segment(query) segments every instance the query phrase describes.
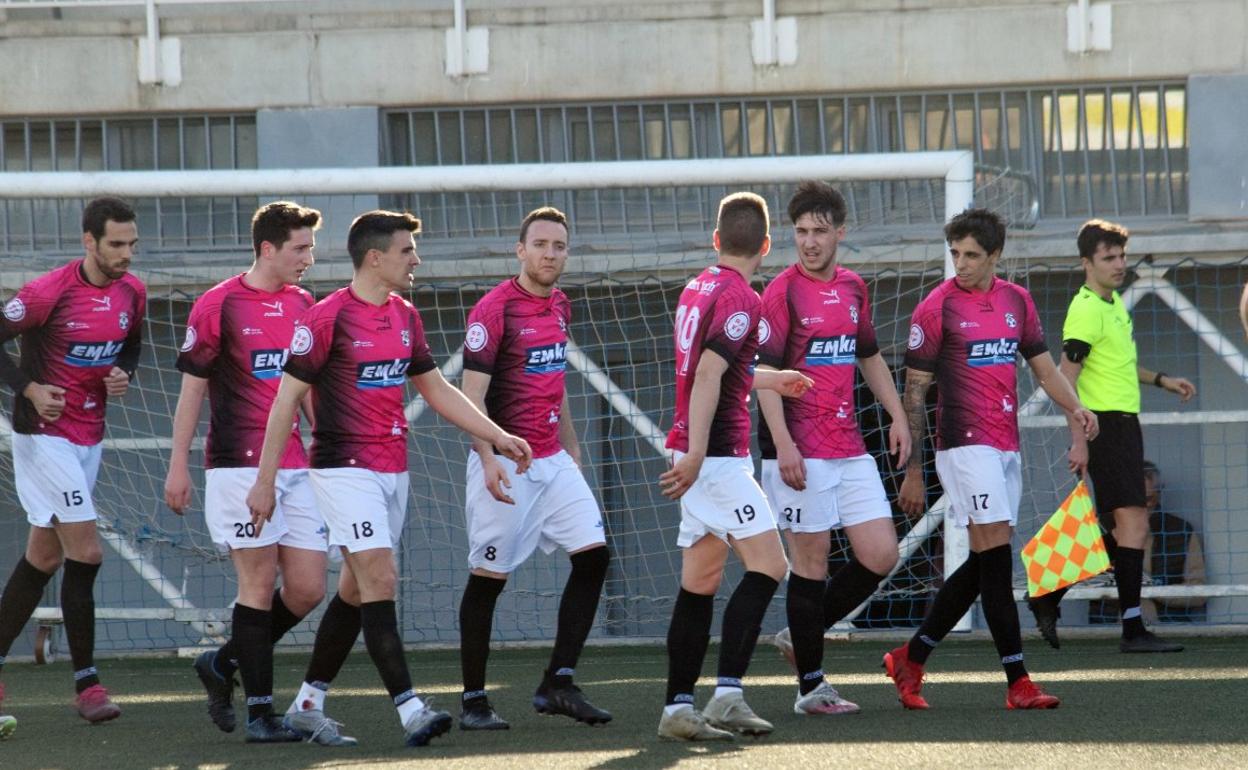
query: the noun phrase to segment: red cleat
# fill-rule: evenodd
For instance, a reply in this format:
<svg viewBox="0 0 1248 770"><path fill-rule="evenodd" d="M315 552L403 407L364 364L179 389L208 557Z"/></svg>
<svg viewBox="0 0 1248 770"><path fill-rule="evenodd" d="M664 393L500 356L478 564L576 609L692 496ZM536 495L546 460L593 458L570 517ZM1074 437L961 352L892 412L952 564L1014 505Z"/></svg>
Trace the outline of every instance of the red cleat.
<svg viewBox="0 0 1248 770"><path fill-rule="evenodd" d="M924 673L922 665L914 663L908 659L908 644L903 645L883 655L883 664L889 677L893 680L898 692L898 698L904 708L912 710L927 710L929 705L921 695Z"/></svg>
<svg viewBox="0 0 1248 770"><path fill-rule="evenodd" d="M1009 686L1006 702L1006 708L1010 710L1019 709L1050 709L1057 708L1060 704L1060 699L1055 696L1046 693L1026 675Z"/></svg>
<svg viewBox="0 0 1248 770"><path fill-rule="evenodd" d="M76 706L79 714L90 723L98 723L111 720L120 717L121 709L109 699L107 690L102 686L97 684L88 688L78 695L76 699Z"/></svg>

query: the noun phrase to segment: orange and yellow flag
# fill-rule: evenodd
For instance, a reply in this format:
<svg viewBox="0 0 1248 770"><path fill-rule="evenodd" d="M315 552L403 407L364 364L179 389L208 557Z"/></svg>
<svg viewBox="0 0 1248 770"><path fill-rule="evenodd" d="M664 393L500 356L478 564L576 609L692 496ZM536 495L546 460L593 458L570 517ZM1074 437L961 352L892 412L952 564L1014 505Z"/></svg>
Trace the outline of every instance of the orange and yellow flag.
<svg viewBox="0 0 1248 770"><path fill-rule="evenodd" d="M1091 497L1085 483L1081 480L1058 509L1022 550L1020 555L1026 571L1029 596L1038 597L1106 571L1110 564Z"/></svg>

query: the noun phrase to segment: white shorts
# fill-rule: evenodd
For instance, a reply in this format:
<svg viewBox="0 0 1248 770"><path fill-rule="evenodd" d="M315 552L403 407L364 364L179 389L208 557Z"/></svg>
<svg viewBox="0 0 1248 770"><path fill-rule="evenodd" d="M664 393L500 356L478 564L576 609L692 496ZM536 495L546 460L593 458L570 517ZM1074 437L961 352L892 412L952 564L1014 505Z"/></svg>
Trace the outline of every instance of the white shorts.
<svg viewBox="0 0 1248 770"><path fill-rule="evenodd" d="M326 468L309 471L318 506L328 528L331 557L338 558L339 546L352 553L379 548L396 549L405 524L409 484L408 473L383 473L361 468Z"/></svg>
<svg viewBox="0 0 1248 770"><path fill-rule="evenodd" d="M19 500L31 525L44 528L52 528L55 520L64 523L94 521L98 516L92 500L92 491L97 478L102 456L101 444L86 446L78 445L58 436L12 433L12 448L15 485Z"/></svg>
<svg viewBox="0 0 1248 770"><path fill-rule="evenodd" d="M496 501L486 487L479 455L473 450L469 455L467 466L466 512L469 548L468 560L470 567L511 574L539 547L548 555L557 547L570 552L606 543L601 511L580 470L566 450L548 457L533 460L526 474L516 475L516 463L503 456L495 456L507 472L511 487L504 490L516 503L512 505Z"/></svg>
<svg viewBox="0 0 1248 770"><path fill-rule="evenodd" d="M952 507L957 525L965 527L968 523L983 524L1008 521L1011 526L1016 526L1021 497L1021 455L1015 451L1008 452L984 445L972 445L937 451L935 460L938 477Z"/></svg>
<svg viewBox="0 0 1248 770"><path fill-rule="evenodd" d="M778 460L764 460L762 464L763 489L773 506L780 529L800 533L819 533L876 519L891 519L892 514L875 460L869 454L839 459L805 459L806 488L800 492L782 481Z"/></svg>
<svg viewBox="0 0 1248 770"><path fill-rule="evenodd" d="M271 520L265 523L257 538L245 498L257 479L258 469L251 467L213 468L205 471L205 523L213 541L222 551L278 545L324 552L327 547L325 523L319 513L307 469L283 469L278 471L275 488L277 504Z"/></svg>
<svg viewBox="0 0 1248 770"><path fill-rule="evenodd" d="M752 460L748 456L743 458L731 457L709 457L704 460L697 479L681 498L681 520L677 543L681 547L689 547L709 533L726 542L729 536L741 540L776 529L776 522L766 496L755 480ZM675 460L679 460L685 453L675 452Z"/></svg>

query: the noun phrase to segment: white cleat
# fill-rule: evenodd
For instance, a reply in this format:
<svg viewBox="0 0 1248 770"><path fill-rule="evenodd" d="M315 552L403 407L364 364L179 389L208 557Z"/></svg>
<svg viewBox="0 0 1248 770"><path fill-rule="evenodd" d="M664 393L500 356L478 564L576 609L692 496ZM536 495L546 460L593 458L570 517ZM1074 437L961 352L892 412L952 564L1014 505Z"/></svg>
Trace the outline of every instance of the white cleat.
<svg viewBox="0 0 1248 770"><path fill-rule="evenodd" d="M357 746L358 740L353 737L342 735L340 731L342 724L329 718L321 710L301 710L286 713L284 719L284 725L302 736L305 741L326 746L345 747Z"/></svg>
<svg viewBox="0 0 1248 770"><path fill-rule="evenodd" d="M711 726L721 729L750 736L764 736L770 734L774 729L773 725L755 714L745 700L742 692L736 690L717 697L713 697L704 709L702 713Z"/></svg>
<svg viewBox="0 0 1248 770"><path fill-rule="evenodd" d="M790 629L786 627L777 633L773 639L773 643L777 648L796 674L797 670L796 659Z"/></svg>
<svg viewBox="0 0 1248 770"><path fill-rule="evenodd" d="M794 713L801 715L826 714L832 715L847 714L856 714L860 712L860 707L856 704L841 697L835 688L825 681L815 689L805 695L799 695L794 706Z"/></svg>
<svg viewBox="0 0 1248 770"><path fill-rule="evenodd" d="M658 737L667 740L700 741L731 741L735 739L733 733L710 726L704 717L691 706L677 710L670 714L665 710L661 717L658 728Z"/></svg>

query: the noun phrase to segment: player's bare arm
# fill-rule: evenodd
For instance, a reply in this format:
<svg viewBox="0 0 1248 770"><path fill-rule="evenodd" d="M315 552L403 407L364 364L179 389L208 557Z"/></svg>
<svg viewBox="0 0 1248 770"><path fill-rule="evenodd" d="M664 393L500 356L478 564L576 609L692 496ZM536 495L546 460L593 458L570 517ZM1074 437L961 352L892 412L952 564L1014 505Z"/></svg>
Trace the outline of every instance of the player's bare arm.
<svg viewBox="0 0 1248 770"><path fill-rule="evenodd" d="M1164 373L1147 369L1141 366L1137 366L1137 376L1140 383L1157 386L1180 397L1180 402L1185 403L1195 396L1197 391L1193 383L1185 378L1170 376Z"/></svg>
<svg viewBox="0 0 1248 770"><path fill-rule="evenodd" d="M569 398L565 390L561 401L559 424L559 438L561 446L572 457L578 468L582 466L581 448L571 413Z"/></svg>
<svg viewBox="0 0 1248 770"><path fill-rule="evenodd" d="M898 504L906 514L913 517L922 514L926 508L926 491L921 467L922 445L926 432L926 395L934 379L934 373L907 368L906 381L902 403L909 431L912 438L912 449L907 462L905 475L899 493Z"/></svg>
<svg viewBox="0 0 1248 770"><path fill-rule="evenodd" d="M496 459L491 443L485 440L472 437L472 447L477 453L482 466L483 478L487 489L493 498L504 503L514 505L514 499L505 491L512 486L506 470ZM485 398L492 377L488 374L473 370L465 369L463 376L463 393L481 413L486 414Z"/></svg>
<svg viewBox="0 0 1248 770"><path fill-rule="evenodd" d="M674 500L678 499L696 482L707 453L710 427L719 401L722 378L729 366L729 362L713 350L707 349L702 352L695 374L690 397L688 439L688 452L659 478L660 489L665 496Z"/></svg>
<svg viewBox="0 0 1248 770"><path fill-rule="evenodd" d="M283 374L276 397L269 413L257 473L257 479L247 496L246 500L257 535L261 532L264 523L271 519L276 506L275 482L281 459L289 439L296 412L312 385L289 374Z"/></svg>
<svg viewBox="0 0 1248 770"><path fill-rule="evenodd" d="M1071 429L1072 443L1076 436L1081 435L1088 441L1094 439L1099 431L1097 416L1082 405L1071 381L1060 373L1047 351L1030 358L1027 362L1039 384L1056 404L1066 412Z"/></svg>
<svg viewBox="0 0 1248 770"><path fill-rule="evenodd" d="M785 397L794 398L801 396L813 387L815 381L795 370L785 370L763 369L756 369L753 387L756 391L771 390L776 392Z"/></svg>
<svg viewBox="0 0 1248 770"><path fill-rule="evenodd" d="M783 398L775 391L764 389L757 392L760 411L771 433L777 456L778 469L785 484L794 489L800 491L806 489L806 472L805 463L788 429L784 414ZM775 371L774 368L761 365L756 369L755 376L765 371Z"/></svg>
<svg viewBox="0 0 1248 770"><path fill-rule="evenodd" d="M172 444L164 489L164 498L167 506L179 515L183 515L190 503L191 493L191 482L189 470L190 447L199 421L203 401L208 389L208 379L184 373L173 420Z"/></svg>
<svg viewBox="0 0 1248 770"><path fill-rule="evenodd" d="M435 368L411 378L423 398L440 416L471 435L489 443L502 454L517 463L517 473L526 472L532 459L532 451L527 442L523 439L508 433L486 416L464 393L447 382L440 370Z"/></svg>
<svg viewBox="0 0 1248 770"><path fill-rule="evenodd" d="M889 415L891 423L889 433L889 453L894 456L895 467L899 469L907 467L912 449L912 434L907 413L903 407L890 371L881 353L877 353L858 362L864 380L878 401Z"/></svg>
<svg viewBox="0 0 1248 770"><path fill-rule="evenodd" d="M1085 475L1089 458L1088 439L1078 425L1073 415L1067 414L1067 420L1071 433L1071 445L1068 451L1068 466L1072 473ZM1082 363L1073 361L1063 352L1058 367L1060 374L1077 390L1077 383L1083 367Z"/></svg>

